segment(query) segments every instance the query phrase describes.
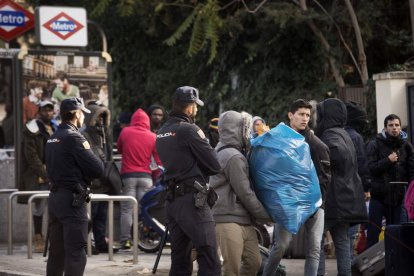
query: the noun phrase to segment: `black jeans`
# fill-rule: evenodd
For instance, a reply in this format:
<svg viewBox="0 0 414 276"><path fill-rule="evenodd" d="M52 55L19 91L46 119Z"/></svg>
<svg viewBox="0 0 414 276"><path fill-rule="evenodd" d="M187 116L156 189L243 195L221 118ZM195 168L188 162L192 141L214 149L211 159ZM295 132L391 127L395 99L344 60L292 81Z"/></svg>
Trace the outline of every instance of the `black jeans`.
<svg viewBox="0 0 414 276"><path fill-rule="evenodd" d="M106 233L106 227L108 207L108 203L106 202L92 202L91 208L92 220L92 227L95 243L95 247L99 250L103 250L103 251L107 250L107 245L105 237Z"/></svg>
<svg viewBox="0 0 414 276"><path fill-rule="evenodd" d="M86 265L86 250L88 226L87 212L85 203L79 207L72 207L73 196L72 192L63 189L56 192L51 192L49 199L49 255L47 263L47 276L62 276L64 271L66 276L82 276Z"/></svg>
<svg viewBox="0 0 414 276"><path fill-rule="evenodd" d="M219 259L217 253L217 247L215 231L215 224L212 216L212 212L207 203L202 209L194 207L194 193L188 193L171 201L167 201L166 207L168 228L170 232L171 244L171 261L172 259L170 275L186 275L191 276L193 268L191 257L191 251L194 246L197 251L198 275L213 276L221 275L221 268Z"/></svg>

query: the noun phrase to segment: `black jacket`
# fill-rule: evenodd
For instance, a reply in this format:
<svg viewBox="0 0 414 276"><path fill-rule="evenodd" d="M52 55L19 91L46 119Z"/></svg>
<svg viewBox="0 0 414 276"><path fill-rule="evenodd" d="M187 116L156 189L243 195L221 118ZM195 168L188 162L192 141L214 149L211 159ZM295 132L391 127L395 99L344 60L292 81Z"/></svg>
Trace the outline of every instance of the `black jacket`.
<svg viewBox="0 0 414 276"><path fill-rule="evenodd" d="M81 132L89 143L94 154L98 157L104 162L112 159L111 147L108 142L109 133L110 113L108 109L104 106L98 105L93 103L88 105L87 107L92 113L85 113L85 123L84 121L85 129ZM93 180L90 188L92 193L108 194L110 192L111 188L106 180L102 178L98 179ZM102 125L98 124L97 121L100 115L103 119Z"/></svg>
<svg viewBox="0 0 414 276"><path fill-rule="evenodd" d="M23 137L22 146L23 150L21 183L19 183L19 191L33 191L40 190L42 185L48 185L48 179L45 164L45 145L50 136L43 121L39 119L33 119L26 124L23 130ZM19 203L27 203L29 196L19 196L17 199ZM53 132L58 128L52 121L50 124Z"/></svg>
<svg viewBox="0 0 414 276"><path fill-rule="evenodd" d="M394 182L398 181L405 182L410 182L414 177L414 152L413 147L406 139L406 135L404 132L400 137L394 138L389 136L383 131L382 133L378 134L376 138L367 145L368 164L371 174L372 179L371 184L371 197L386 203L397 205L402 202L404 194L404 188L401 186L390 187L388 182ZM398 162L392 163L387 157L393 152L397 152L398 156Z"/></svg>
<svg viewBox="0 0 414 276"><path fill-rule="evenodd" d="M77 127L69 123L61 123L59 126L57 131L47 140L45 153L47 173L52 185L58 188L64 187L71 190L72 190L78 182L84 187L88 187L92 179L101 177L104 169L102 161L92 152L89 144L79 131Z"/></svg>
<svg viewBox="0 0 414 276"><path fill-rule="evenodd" d="M327 194L328 186L329 188L331 180L330 161L330 157L329 150L328 146L323 143L309 128L299 132L305 137L305 141L309 144L311 156L311 158L314 164L318 177L321 193L323 202L321 207L325 209L325 202Z"/></svg>
<svg viewBox="0 0 414 276"><path fill-rule="evenodd" d="M363 187L358 172L357 158L355 149L352 141L348 134L343 128L346 122L347 114L346 108L344 103L338 99L327 99L317 105L317 134L325 144L329 147L330 153L330 161L332 177L330 186L327 192L325 214L325 220L330 221L347 222L353 224L359 223L367 221L367 212L365 204Z"/></svg>
<svg viewBox="0 0 414 276"><path fill-rule="evenodd" d="M202 130L185 114L172 112L169 119L158 132L156 142L156 148L162 163L166 170L164 177L165 181L171 180L177 183L190 181L196 179L205 182L208 176L216 174L220 171L220 167L215 150L210 146Z"/></svg>
<svg viewBox="0 0 414 276"><path fill-rule="evenodd" d="M368 165L368 160L367 155L365 150L365 146L363 138L357 131L357 130L350 126L346 126L345 129L353 141L357 156L358 164L358 173L361 179L363 186L365 192L369 192L371 184L370 183L370 171Z"/></svg>

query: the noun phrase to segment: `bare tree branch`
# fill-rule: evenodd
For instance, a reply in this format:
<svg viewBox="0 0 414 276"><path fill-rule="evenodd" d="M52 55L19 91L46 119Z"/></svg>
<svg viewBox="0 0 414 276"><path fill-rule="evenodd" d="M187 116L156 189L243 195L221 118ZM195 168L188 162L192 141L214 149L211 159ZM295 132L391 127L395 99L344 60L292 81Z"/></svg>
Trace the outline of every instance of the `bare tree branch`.
<svg viewBox="0 0 414 276"><path fill-rule="evenodd" d="M359 60L359 66L360 70L359 70L363 87L366 87L369 78L368 73L366 58L362 37L357 17L356 16L355 12L351 3L350 0L344 0L351 18L351 20L354 30L357 43L358 52Z"/></svg>
<svg viewBox="0 0 414 276"><path fill-rule="evenodd" d="M327 52L327 55L331 70L332 73L336 82L339 87L344 87L345 83L339 69L338 69L336 60L332 54L330 52L331 47L329 43L323 34L316 25L314 21L312 20L307 20L307 23L309 27L313 32L319 39L323 47ZM298 4L302 12L305 13L308 11L306 0L301 0L298 2L295 0L292 1Z"/></svg>
<svg viewBox="0 0 414 276"><path fill-rule="evenodd" d="M245 7L247 11L247 12L252 13L256 13L267 1L268 0L263 0L254 10L250 10L249 8L245 2L245 0L241 0L241 1Z"/></svg>
<svg viewBox="0 0 414 276"><path fill-rule="evenodd" d="M351 58L356 68L361 79L362 81L362 74L361 69L355 57L352 52L352 50L346 42L343 36L342 32L340 28L337 24L336 22L329 13L317 0L313 0L319 7L332 21L334 25L338 32L340 39Z"/></svg>

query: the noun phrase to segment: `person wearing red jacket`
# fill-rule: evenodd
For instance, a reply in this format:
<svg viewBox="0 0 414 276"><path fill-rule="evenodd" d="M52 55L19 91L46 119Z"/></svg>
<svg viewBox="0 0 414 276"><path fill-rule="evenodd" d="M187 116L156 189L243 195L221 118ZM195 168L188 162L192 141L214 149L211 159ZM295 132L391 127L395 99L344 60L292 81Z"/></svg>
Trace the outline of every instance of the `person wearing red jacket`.
<svg viewBox="0 0 414 276"><path fill-rule="evenodd" d="M148 116L142 109L138 109L132 116L130 126L123 128L117 142L118 153L122 154L121 173L121 177L123 181L123 195L133 196L139 201L142 197L153 185L152 174L150 167L152 156L159 166L161 163L155 148L156 135L150 129L150 121ZM122 249L130 249L132 245L131 242L131 231L133 207L131 202L121 202L120 209L120 240Z"/></svg>

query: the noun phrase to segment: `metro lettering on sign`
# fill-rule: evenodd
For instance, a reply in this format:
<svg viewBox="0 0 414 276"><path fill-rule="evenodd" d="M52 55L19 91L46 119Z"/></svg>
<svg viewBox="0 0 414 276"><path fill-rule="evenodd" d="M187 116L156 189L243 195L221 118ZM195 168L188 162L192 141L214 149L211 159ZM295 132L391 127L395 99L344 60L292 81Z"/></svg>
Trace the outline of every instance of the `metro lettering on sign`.
<svg viewBox="0 0 414 276"><path fill-rule="evenodd" d="M0 11L0 25L3 26L24 26L25 22L25 17L23 12L18 12L20 11L15 12L11 11Z"/></svg>
<svg viewBox="0 0 414 276"><path fill-rule="evenodd" d="M14 2L10 0L0 0L0 38L8 42L19 36L34 27L34 19L33 14Z"/></svg>
<svg viewBox="0 0 414 276"><path fill-rule="evenodd" d="M67 21L56 21L52 23L51 27L53 31L58 31L56 32L63 31L71 31L71 32L75 30L76 26L73 22Z"/></svg>

